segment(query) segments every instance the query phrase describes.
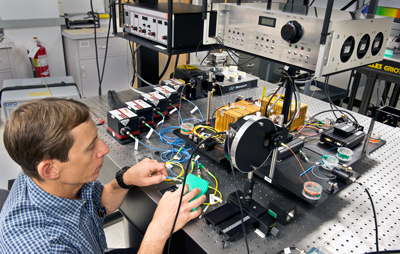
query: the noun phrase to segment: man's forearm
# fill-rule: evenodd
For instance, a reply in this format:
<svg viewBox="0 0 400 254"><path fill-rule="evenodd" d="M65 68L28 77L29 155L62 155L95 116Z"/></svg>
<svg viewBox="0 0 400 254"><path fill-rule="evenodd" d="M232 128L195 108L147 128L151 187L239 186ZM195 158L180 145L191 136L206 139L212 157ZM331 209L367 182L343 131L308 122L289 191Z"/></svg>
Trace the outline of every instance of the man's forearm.
<svg viewBox="0 0 400 254"><path fill-rule="evenodd" d="M111 182L103 186L101 197L100 201L101 207L105 207L107 215L113 212L120 207L120 206L123 202L129 190L128 189L124 189L120 187L115 179L114 178Z"/></svg>
<svg viewBox="0 0 400 254"><path fill-rule="evenodd" d="M149 226L142 241L138 254L161 254L163 251L164 247L169 235L167 231L167 229L157 227L156 223L152 221Z"/></svg>

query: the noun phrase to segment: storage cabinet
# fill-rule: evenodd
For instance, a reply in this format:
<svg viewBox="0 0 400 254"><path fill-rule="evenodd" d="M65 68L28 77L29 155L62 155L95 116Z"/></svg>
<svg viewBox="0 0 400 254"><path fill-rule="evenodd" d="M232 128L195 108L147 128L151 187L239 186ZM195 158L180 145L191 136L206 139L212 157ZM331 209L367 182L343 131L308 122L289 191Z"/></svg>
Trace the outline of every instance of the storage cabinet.
<svg viewBox="0 0 400 254"><path fill-rule="evenodd" d="M66 36L65 32L63 32L63 38L65 57L66 61L67 75L72 76L79 88L83 97L88 97L98 95L98 75L96 63L95 44L93 38L81 38L85 35L80 34L77 38L70 35ZM114 90L118 91L127 90L132 75L131 66L131 59L128 41L117 37L110 37L107 46L106 43L106 38L98 38L97 41L99 69L101 74L102 71L106 46L108 49L106 64L102 86L102 94L106 94L108 90Z"/></svg>
<svg viewBox="0 0 400 254"><path fill-rule="evenodd" d="M2 44L1 42L0 45L0 89L1 91L3 85L3 81L8 79L12 79L16 78L16 72L14 60L12 52L11 42L7 42L7 39L5 39Z"/></svg>

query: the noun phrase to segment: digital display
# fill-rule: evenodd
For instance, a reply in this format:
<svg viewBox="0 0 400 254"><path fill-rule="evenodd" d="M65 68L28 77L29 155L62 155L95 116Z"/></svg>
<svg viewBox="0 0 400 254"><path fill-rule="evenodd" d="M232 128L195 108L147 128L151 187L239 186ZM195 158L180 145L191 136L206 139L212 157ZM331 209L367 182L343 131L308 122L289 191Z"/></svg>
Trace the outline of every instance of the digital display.
<svg viewBox="0 0 400 254"><path fill-rule="evenodd" d="M276 19L272 18L264 17L260 16L259 19L259 25L267 26L271 27L275 27L276 21Z"/></svg>

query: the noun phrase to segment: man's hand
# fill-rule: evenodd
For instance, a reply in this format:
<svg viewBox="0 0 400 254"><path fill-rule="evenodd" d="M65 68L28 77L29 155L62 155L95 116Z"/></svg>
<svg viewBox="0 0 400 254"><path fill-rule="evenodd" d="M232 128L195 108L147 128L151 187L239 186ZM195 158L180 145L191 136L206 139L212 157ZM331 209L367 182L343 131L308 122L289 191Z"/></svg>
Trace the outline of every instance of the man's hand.
<svg viewBox="0 0 400 254"><path fill-rule="evenodd" d="M152 220L148 227L140 247L138 254L160 254L163 252L164 246L168 238L169 238L177 211L182 190L182 186L174 192L165 192L159 203ZM189 203L189 201L200 193L200 189L197 188L187 193L189 187L185 185L184 193L187 194L183 196L181 205L177 220L174 228L174 232L180 229L189 221L197 217L201 214L201 207L197 208L195 211L191 212L192 209L201 205L206 199L204 195Z"/></svg>
<svg viewBox="0 0 400 254"><path fill-rule="evenodd" d="M150 225L156 225L157 230L161 233L161 237L167 239L170 235L178 207L179 203L180 196L182 191L182 186L174 192L165 192L165 193L160 201L156 210L154 214L153 219ZM188 222L193 219L197 217L201 214L201 208L199 207L206 199L205 195L204 195L189 203L190 199L191 200L200 193L200 189L196 188L189 192L188 191L188 187L189 186L185 185L184 193L187 193L183 197L178 217L174 228L174 232L180 229ZM195 211L191 212L191 210L195 208L198 207Z"/></svg>
<svg viewBox="0 0 400 254"><path fill-rule="evenodd" d="M133 185L141 187L157 184L164 181L167 175L167 172L163 163L160 163L155 160L153 160L146 158L130 168L125 172L123 176L123 180L126 185Z"/></svg>

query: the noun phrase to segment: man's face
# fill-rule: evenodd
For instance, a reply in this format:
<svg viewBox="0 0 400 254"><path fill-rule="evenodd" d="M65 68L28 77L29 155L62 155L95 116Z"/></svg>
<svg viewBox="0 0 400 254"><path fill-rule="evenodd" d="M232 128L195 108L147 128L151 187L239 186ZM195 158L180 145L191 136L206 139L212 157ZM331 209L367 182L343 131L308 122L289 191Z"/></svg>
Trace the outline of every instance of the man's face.
<svg viewBox="0 0 400 254"><path fill-rule="evenodd" d="M92 119L90 119L71 130L71 133L74 139L74 143L70 150L68 156L70 161L62 163L57 163L57 166L60 171L60 177L59 179L62 183L74 185L79 185L94 181L98 178L99 173L103 163L104 157L109 151L108 146L101 140L97 137L97 128Z"/></svg>

